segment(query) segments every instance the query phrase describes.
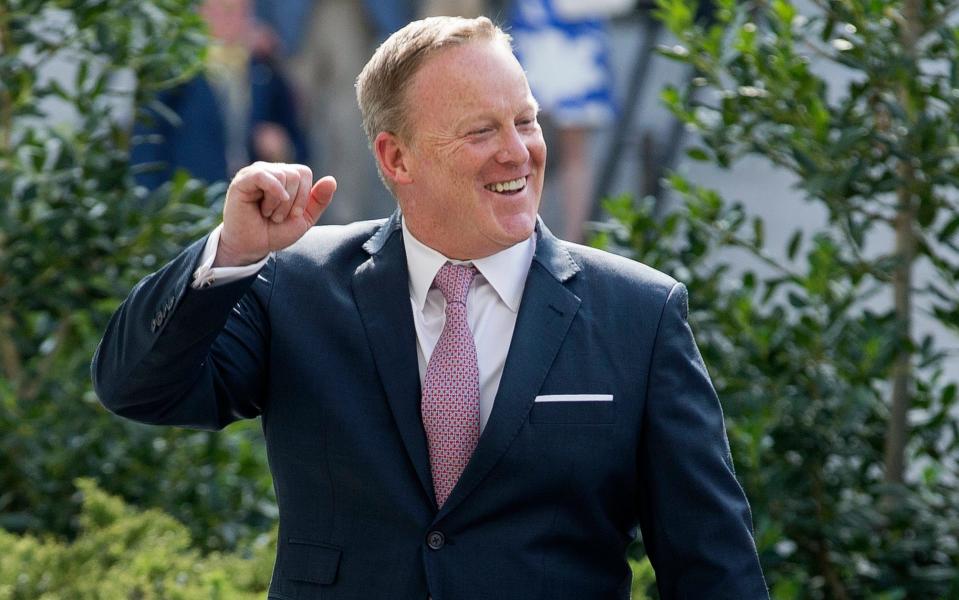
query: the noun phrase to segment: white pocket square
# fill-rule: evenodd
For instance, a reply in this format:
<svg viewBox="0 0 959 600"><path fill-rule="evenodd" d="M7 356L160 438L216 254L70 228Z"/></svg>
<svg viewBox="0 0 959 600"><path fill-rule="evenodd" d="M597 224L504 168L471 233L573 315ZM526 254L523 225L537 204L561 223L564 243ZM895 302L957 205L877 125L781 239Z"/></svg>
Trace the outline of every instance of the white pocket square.
<svg viewBox="0 0 959 600"><path fill-rule="evenodd" d="M606 402L613 401L613 394L557 394L555 395L540 395L535 397L534 402L568 402L572 401L581 402Z"/></svg>

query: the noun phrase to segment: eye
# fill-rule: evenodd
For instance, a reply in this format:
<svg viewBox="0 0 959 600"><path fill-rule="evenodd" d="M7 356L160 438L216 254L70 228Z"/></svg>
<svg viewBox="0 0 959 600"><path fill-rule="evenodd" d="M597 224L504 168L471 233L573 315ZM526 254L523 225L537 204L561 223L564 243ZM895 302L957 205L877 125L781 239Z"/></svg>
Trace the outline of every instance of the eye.
<svg viewBox="0 0 959 600"><path fill-rule="evenodd" d="M493 128L487 127L482 127L477 129L470 131L468 135L473 136L477 136L485 134L491 132Z"/></svg>

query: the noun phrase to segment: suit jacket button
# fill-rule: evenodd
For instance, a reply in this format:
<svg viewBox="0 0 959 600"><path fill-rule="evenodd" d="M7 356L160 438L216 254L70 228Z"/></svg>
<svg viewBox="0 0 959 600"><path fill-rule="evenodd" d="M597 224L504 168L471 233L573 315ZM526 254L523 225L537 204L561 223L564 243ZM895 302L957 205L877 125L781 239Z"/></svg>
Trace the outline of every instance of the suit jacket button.
<svg viewBox="0 0 959 600"><path fill-rule="evenodd" d="M445 538L444 534L438 531L433 531L428 534L427 539L427 544L430 549L435 550L439 550L444 546L445 542Z"/></svg>

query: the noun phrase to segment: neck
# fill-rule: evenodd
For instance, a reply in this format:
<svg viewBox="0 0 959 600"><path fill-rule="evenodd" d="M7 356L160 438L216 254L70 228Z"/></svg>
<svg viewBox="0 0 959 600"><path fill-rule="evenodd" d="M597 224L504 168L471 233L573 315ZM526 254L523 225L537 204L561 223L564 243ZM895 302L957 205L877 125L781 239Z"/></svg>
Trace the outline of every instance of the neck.
<svg viewBox="0 0 959 600"><path fill-rule="evenodd" d="M470 261L484 258L495 254L512 246L513 244L499 246L486 239L483 244L472 244L461 238L447 240L447 236L428 235L424 230L404 217L404 221L409 232L417 241L441 254L448 259L459 261Z"/></svg>

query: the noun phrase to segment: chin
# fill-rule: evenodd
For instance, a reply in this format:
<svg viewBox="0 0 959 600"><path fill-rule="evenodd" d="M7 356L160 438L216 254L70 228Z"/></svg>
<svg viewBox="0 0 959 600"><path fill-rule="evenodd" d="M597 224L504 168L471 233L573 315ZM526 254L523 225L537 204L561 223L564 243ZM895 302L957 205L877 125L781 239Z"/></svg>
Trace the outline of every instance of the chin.
<svg viewBox="0 0 959 600"><path fill-rule="evenodd" d="M500 236L504 242L504 246L510 246L520 242L530 237L535 229L536 221L536 213L529 214L525 213L524 214L512 216L508 219L499 222Z"/></svg>

